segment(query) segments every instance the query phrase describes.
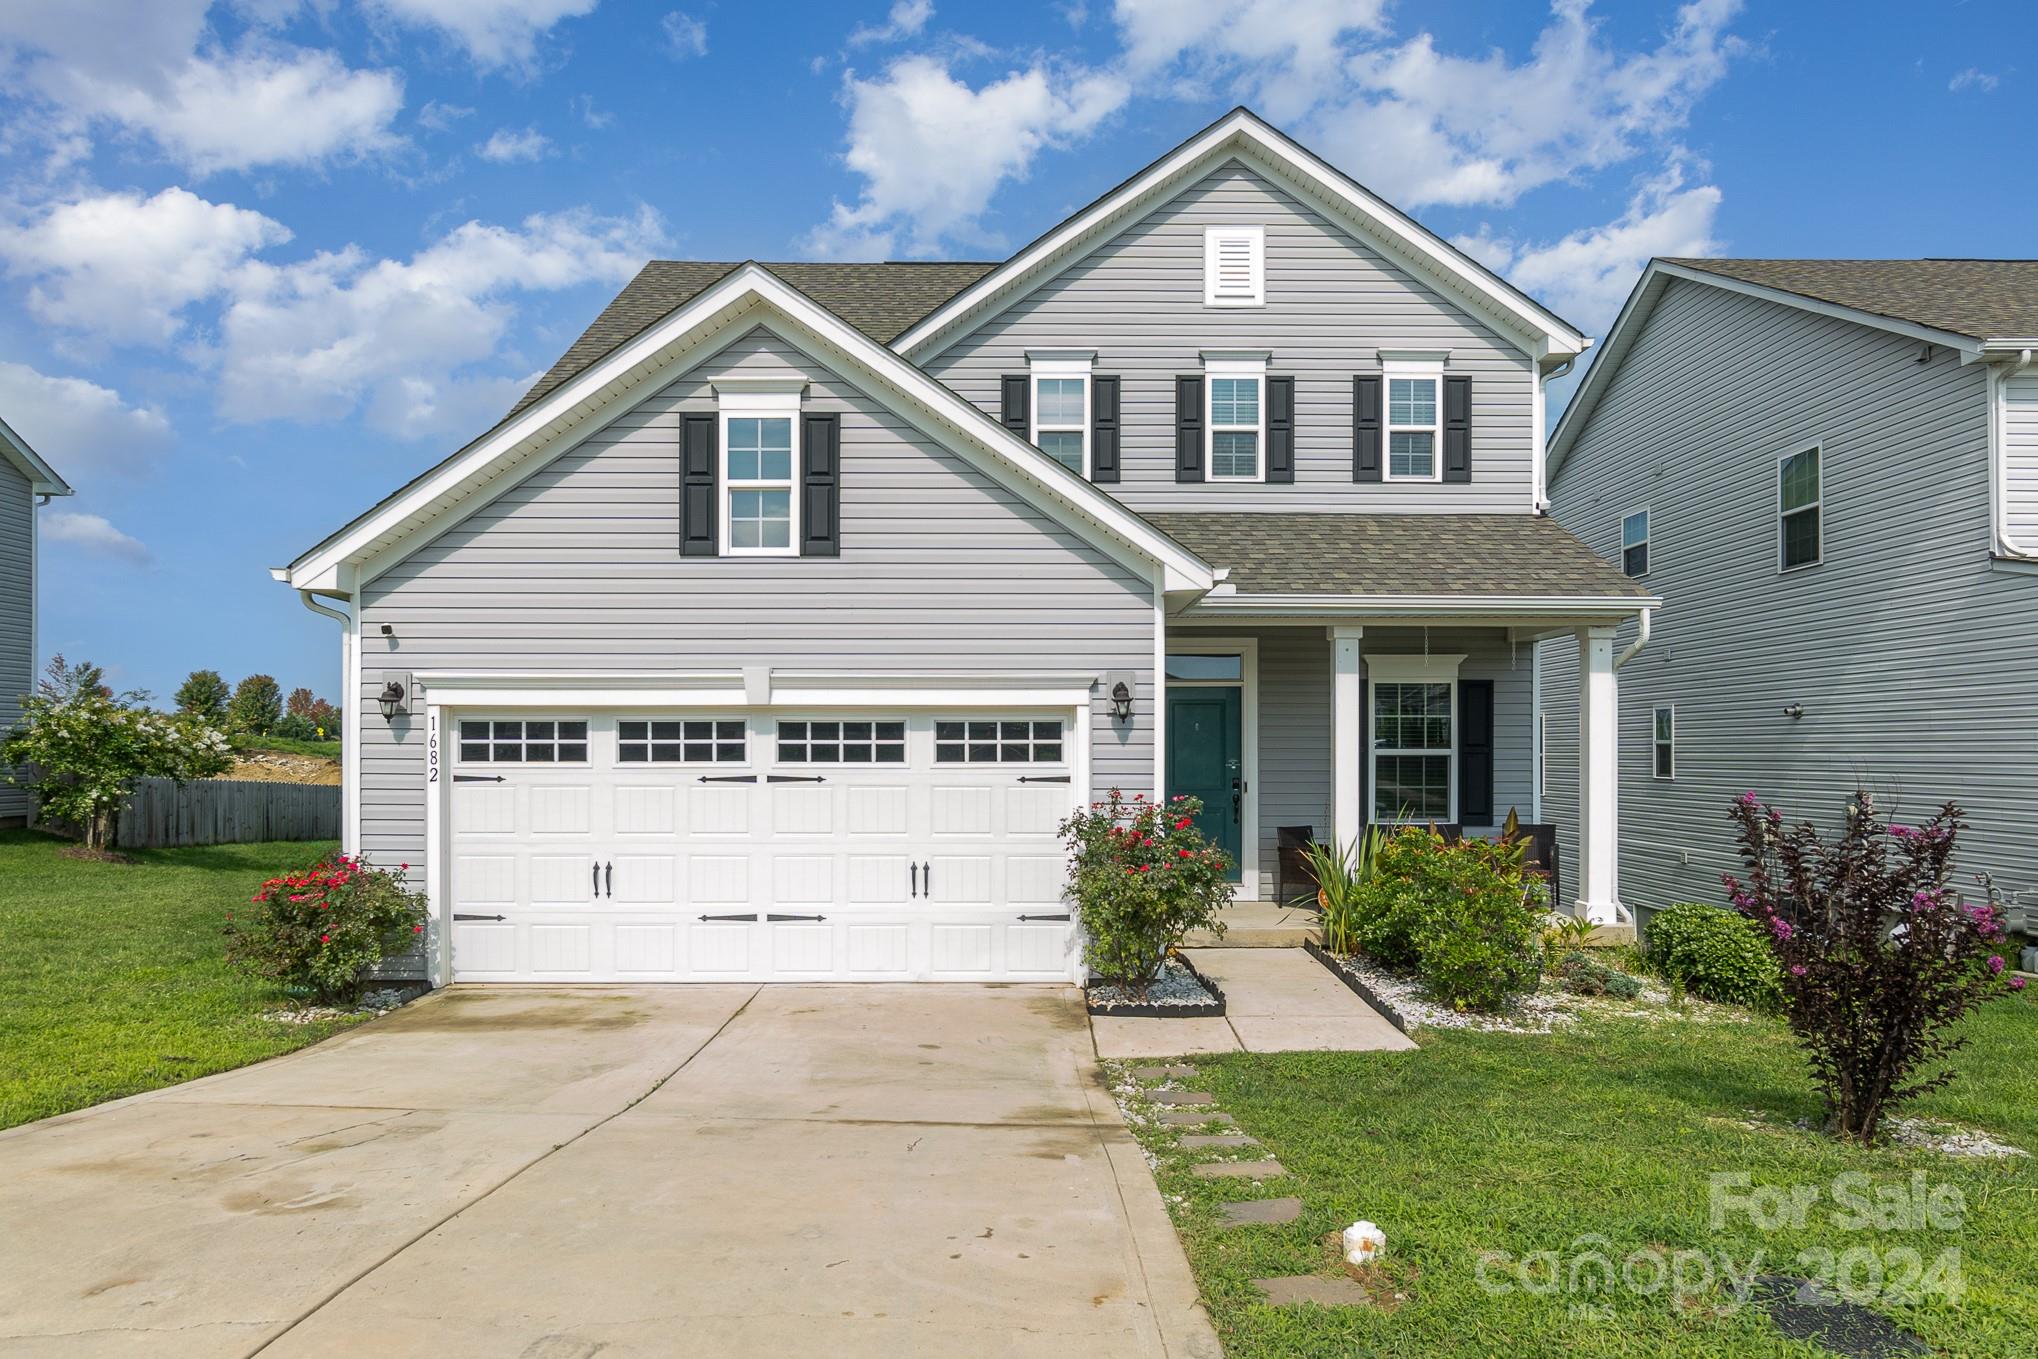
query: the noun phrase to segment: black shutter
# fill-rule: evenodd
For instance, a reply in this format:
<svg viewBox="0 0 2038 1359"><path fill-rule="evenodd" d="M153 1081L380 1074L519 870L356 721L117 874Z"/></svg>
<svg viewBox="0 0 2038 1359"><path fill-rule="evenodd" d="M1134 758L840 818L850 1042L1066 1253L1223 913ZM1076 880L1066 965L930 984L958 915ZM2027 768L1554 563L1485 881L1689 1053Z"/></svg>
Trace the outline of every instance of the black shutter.
<svg viewBox="0 0 2038 1359"><path fill-rule="evenodd" d="M1020 438L1030 441L1030 380L1027 374L1004 375L1001 379L1001 423Z"/></svg>
<svg viewBox="0 0 2038 1359"><path fill-rule="evenodd" d="M1459 776L1458 821L1465 826L1484 826L1494 824L1494 683L1489 680L1467 680L1459 682Z"/></svg>
<svg viewBox="0 0 2038 1359"><path fill-rule="evenodd" d="M1117 483L1120 479L1120 379L1116 376L1097 376L1092 379L1091 475L1094 483Z"/></svg>
<svg viewBox="0 0 2038 1359"><path fill-rule="evenodd" d="M840 552L839 529L840 507L840 417L836 414L803 414L801 453L801 535L800 552L802 556L838 556Z"/></svg>
<svg viewBox="0 0 2038 1359"><path fill-rule="evenodd" d="M1353 481L1358 482L1377 482L1382 480L1382 414L1383 378L1378 375L1358 375L1353 381Z"/></svg>
<svg viewBox="0 0 2038 1359"><path fill-rule="evenodd" d="M1266 481L1270 483L1289 484L1294 482L1294 379L1290 377L1268 377L1266 381L1267 403L1267 448Z"/></svg>
<svg viewBox="0 0 2038 1359"><path fill-rule="evenodd" d="M1471 378L1462 376L1444 378L1443 481L1450 483L1469 483L1471 479Z"/></svg>
<svg viewBox="0 0 2038 1359"><path fill-rule="evenodd" d="M1175 478L1178 483L1199 483L1204 481L1204 379L1200 376L1177 376L1176 381L1176 453Z"/></svg>
<svg viewBox="0 0 2038 1359"><path fill-rule="evenodd" d="M682 415L681 448L681 510L682 554L690 556L715 556L718 551L718 449L718 416L713 413L687 413Z"/></svg>

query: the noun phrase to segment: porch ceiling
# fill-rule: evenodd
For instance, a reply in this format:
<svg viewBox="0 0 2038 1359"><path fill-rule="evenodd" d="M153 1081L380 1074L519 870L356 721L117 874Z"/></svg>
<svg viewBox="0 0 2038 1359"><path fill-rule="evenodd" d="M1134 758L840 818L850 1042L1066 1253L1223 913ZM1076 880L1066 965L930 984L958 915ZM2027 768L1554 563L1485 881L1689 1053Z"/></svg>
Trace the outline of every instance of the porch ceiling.
<svg viewBox="0 0 2038 1359"><path fill-rule="evenodd" d="M1649 592L1548 517L1526 514L1375 514L1264 512L1179 512L1144 516L1212 565L1230 570L1227 583L1237 595L1428 600L1464 599L1500 604L1514 599L1531 608L1556 600L1592 600L1636 610L1656 603Z"/></svg>

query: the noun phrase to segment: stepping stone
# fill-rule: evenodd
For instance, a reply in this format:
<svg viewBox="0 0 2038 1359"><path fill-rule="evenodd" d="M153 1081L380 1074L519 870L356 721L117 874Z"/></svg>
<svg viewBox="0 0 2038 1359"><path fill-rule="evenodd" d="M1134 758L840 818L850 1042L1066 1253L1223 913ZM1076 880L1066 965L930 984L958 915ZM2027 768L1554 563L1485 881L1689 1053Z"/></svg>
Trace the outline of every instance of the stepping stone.
<svg viewBox="0 0 2038 1359"><path fill-rule="evenodd" d="M1253 1147L1261 1145L1256 1138L1241 1134L1210 1135L1206 1134L1192 1134L1179 1137L1179 1146L1191 1149L1214 1148L1236 1148Z"/></svg>
<svg viewBox="0 0 2038 1359"><path fill-rule="evenodd" d="M1180 1126L1198 1126L1208 1124L1227 1126L1236 1126L1235 1121L1230 1115L1219 1111L1192 1108L1167 1110L1159 1115L1159 1121L1164 1124Z"/></svg>
<svg viewBox="0 0 2038 1359"><path fill-rule="evenodd" d="M1310 1304L1326 1307L1374 1305L1372 1296L1357 1282L1349 1278L1328 1278L1317 1276L1293 1276L1277 1278L1259 1279L1251 1281L1271 1305L1294 1306Z"/></svg>
<svg viewBox="0 0 2038 1359"><path fill-rule="evenodd" d="M1198 1072L1194 1066L1186 1064L1171 1064L1166 1065L1135 1067L1131 1073L1135 1079L1143 1082L1162 1081L1170 1079L1192 1079Z"/></svg>
<svg viewBox="0 0 2038 1359"><path fill-rule="evenodd" d="M1277 1160L1217 1162L1197 1164L1192 1167L1192 1174L1200 1178L1237 1178L1266 1179L1284 1176L1286 1172Z"/></svg>
<svg viewBox="0 0 2038 1359"><path fill-rule="evenodd" d="M1165 1090L1153 1093L1152 1102L1165 1106L1207 1106L1216 1104L1214 1096L1206 1092Z"/></svg>
<svg viewBox="0 0 2038 1359"><path fill-rule="evenodd" d="M1788 1338L1806 1340L1851 1359L1898 1359L1902 1356L1932 1353L1920 1338L1871 1310L1831 1293L1815 1281L1791 1276L1759 1275L1750 1294L1754 1300L1765 1305L1778 1331Z"/></svg>
<svg viewBox="0 0 2038 1359"><path fill-rule="evenodd" d="M1226 1228L1250 1225L1275 1225L1293 1222L1299 1218L1303 1206L1300 1198L1285 1197L1272 1199L1246 1201L1219 1205Z"/></svg>

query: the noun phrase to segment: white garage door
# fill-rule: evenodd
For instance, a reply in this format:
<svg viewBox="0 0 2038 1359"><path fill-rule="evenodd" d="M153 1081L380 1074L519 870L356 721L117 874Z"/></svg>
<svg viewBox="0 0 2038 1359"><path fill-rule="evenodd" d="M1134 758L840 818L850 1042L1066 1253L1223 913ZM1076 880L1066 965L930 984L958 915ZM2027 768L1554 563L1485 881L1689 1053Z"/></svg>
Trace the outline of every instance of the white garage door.
<svg viewBox="0 0 2038 1359"><path fill-rule="evenodd" d="M1076 962L1056 826L1073 805L1070 715L1027 712L974 715L616 714L551 712L541 715L456 714L449 810L452 972L456 981L1069 980Z"/></svg>

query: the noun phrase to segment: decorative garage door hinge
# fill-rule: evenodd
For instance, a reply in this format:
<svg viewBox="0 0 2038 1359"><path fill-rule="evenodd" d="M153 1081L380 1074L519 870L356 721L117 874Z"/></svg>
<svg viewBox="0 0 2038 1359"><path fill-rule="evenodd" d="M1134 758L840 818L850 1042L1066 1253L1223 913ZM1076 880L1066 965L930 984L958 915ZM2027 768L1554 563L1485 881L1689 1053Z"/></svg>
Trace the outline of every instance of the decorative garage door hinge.
<svg viewBox="0 0 2038 1359"><path fill-rule="evenodd" d="M764 918L768 922L797 921L811 921L820 922L826 920L826 915L810 915L767 913Z"/></svg>
<svg viewBox="0 0 2038 1359"><path fill-rule="evenodd" d="M1051 775L1047 776L1020 776L1017 781L1021 783L1058 783L1065 784L1071 782L1070 775Z"/></svg>
<svg viewBox="0 0 2038 1359"><path fill-rule="evenodd" d="M453 914L453 921L506 921L506 916L499 914L494 915L458 913Z"/></svg>
<svg viewBox="0 0 2038 1359"><path fill-rule="evenodd" d="M797 776L774 774L766 775L766 782L773 784L802 782L821 783L825 782L824 776L815 775L811 776Z"/></svg>
<svg viewBox="0 0 2038 1359"><path fill-rule="evenodd" d="M476 775L456 775L452 776L455 783L464 782L495 782L500 783L506 781L505 776L497 775L492 776Z"/></svg>
<svg viewBox="0 0 2038 1359"><path fill-rule="evenodd" d="M755 784L758 780L758 776L754 774L742 775L710 776L705 775L699 776L698 782L703 783L717 782L740 783L748 783Z"/></svg>
<svg viewBox="0 0 2038 1359"><path fill-rule="evenodd" d="M755 913L745 914L702 914L698 918L702 922L715 921L756 922L759 918Z"/></svg>
<svg viewBox="0 0 2038 1359"><path fill-rule="evenodd" d="M1068 922L1072 917L1067 913L1059 914L1022 914L1017 917L1020 922L1039 921L1053 921Z"/></svg>

